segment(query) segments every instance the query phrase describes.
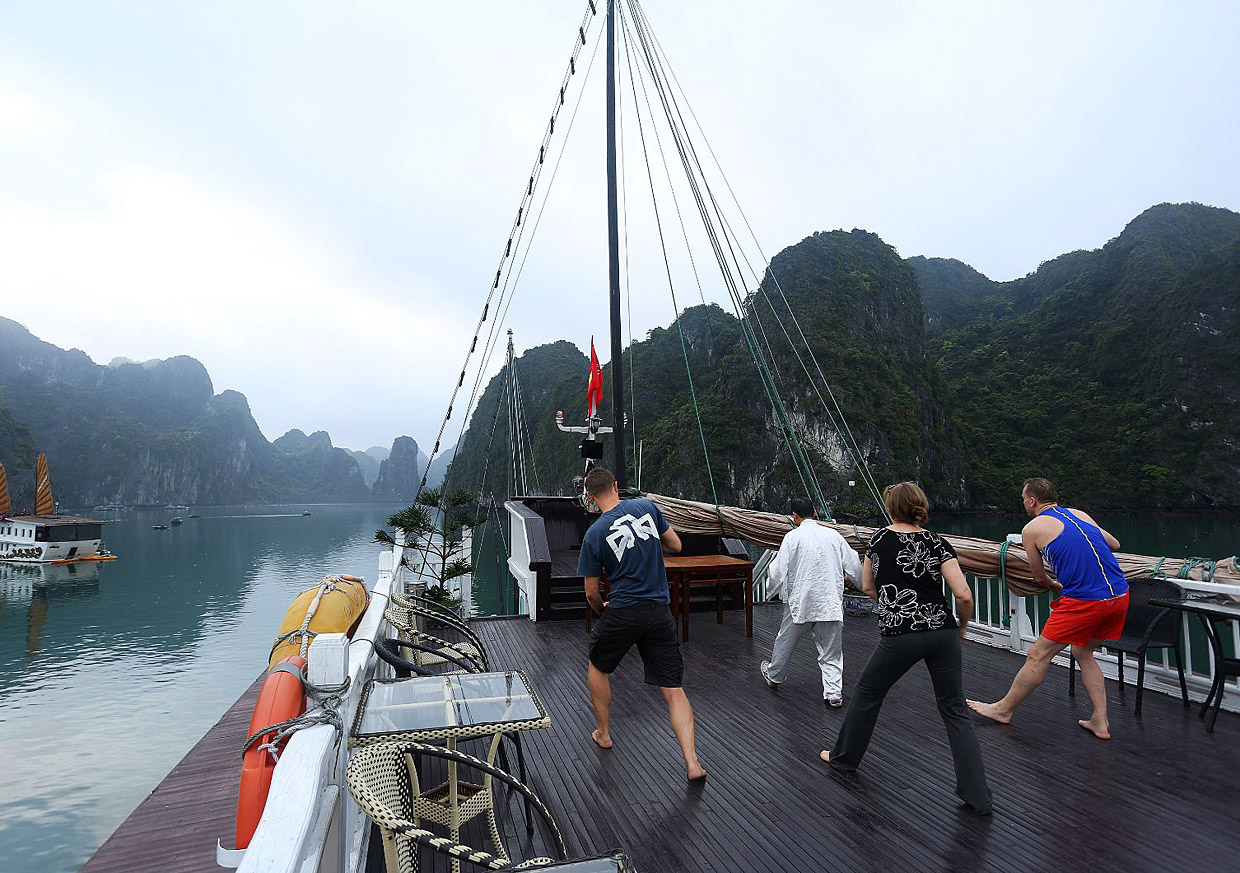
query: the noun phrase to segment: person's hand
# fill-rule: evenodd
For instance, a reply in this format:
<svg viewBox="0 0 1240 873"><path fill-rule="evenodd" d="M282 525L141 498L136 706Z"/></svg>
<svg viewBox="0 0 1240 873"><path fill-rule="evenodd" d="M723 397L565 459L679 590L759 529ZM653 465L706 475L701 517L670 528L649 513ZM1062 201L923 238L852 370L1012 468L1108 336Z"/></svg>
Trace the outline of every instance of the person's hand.
<svg viewBox="0 0 1240 873"><path fill-rule="evenodd" d="M963 617L958 620L958 635L960 640L963 641L967 639L967 633L968 619Z"/></svg>
<svg viewBox="0 0 1240 873"><path fill-rule="evenodd" d="M1051 580L1049 587L1049 590L1054 593L1062 594L1063 588L1062 584L1055 580Z"/></svg>

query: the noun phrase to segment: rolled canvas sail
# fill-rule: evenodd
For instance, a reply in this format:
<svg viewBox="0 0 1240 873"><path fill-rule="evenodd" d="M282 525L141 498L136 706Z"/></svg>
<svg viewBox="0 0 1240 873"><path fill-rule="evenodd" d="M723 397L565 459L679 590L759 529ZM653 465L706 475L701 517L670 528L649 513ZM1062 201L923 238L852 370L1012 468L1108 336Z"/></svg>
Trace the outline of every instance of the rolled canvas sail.
<svg viewBox="0 0 1240 873"><path fill-rule="evenodd" d="M9 494L5 470L2 464L0 464L0 516L5 516L11 514L12 509Z"/></svg>
<svg viewBox="0 0 1240 873"><path fill-rule="evenodd" d="M46 458L44 454L40 454L37 459L36 470L36 515L55 515L55 507L52 495Z"/></svg>

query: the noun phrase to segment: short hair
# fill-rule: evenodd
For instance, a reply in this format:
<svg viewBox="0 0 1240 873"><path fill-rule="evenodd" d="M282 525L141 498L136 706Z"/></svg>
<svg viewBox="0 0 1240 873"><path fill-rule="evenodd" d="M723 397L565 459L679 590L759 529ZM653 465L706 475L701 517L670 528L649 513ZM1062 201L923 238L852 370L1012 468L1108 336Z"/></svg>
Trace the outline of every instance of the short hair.
<svg viewBox="0 0 1240 873"><path fill-rule="evenodd" d="M590 495L597 497L606 493L615 485L617 480L610 470L603 467L594 467L585 478L585 488Z"/></svg>
<svg viewBox="0 0 1240 873"><path fill-rule="evenodd" d="M1025 480L1021 491L1026 493L1042 504L1058 503L1058 497L1056 488L1050 481L1044 478L1032 478Z"/></svg>
<svg viewBox="0 0 1240 873"><path fill-rule="evenodd" d="M813 503L809 499L800 497L791 499L790 504L791 512L803 518L814 518L815 514Z"/></svg>
<svg viewBox="0 0 1240 873"><path fill-rule="evenodd" d="M886 509L895 522L918 525L924 524L929 518L929 506L927 497L921 488L913 481L907 481L891 485L884 490L883 499Z"/></svg>

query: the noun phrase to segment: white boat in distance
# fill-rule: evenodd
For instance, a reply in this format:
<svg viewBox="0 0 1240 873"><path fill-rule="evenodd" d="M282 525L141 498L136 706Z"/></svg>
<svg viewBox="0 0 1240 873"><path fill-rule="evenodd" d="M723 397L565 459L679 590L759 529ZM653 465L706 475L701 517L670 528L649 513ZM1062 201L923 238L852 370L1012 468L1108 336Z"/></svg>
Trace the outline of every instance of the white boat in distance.
<svg viewBox="0 0 1240 873"><path fill-rule="evenodd" d="M0 465L0 562L60 564L83 561L109 561L117 559L102 544L101 534L103 521L55 513L45 455L40 454L36 466L36 510L34 515L12 515L4 468Z"/></svg>

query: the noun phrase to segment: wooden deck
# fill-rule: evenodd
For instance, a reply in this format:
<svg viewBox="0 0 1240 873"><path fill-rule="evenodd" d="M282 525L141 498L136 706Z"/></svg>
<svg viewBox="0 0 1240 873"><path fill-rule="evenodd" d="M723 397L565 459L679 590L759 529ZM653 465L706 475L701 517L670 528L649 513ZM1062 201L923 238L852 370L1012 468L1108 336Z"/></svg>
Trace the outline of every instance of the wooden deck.
<svg viewBox="0 0 1240 873"><path fill-rule="evenodd" d="M135 809L81 869L83 873L221 873L214 859L217 838L230 848L233 844L241 763L241 749L262 681L260 676L145 800Z"/></svg>
<svg viewBox="0 0 1240 873"><path fill-rule="evenodd" d="M852 777L832 775L816 757L831 744L845 713L823 707L813 645L808 643L779 692L769 690L758 675L758 662L770 653L781 606L758 605L753 639L744 638L744 614L729 612L722 627L704 613L685 645L686 689L695 708L699 753L710 774L704 788L688 788L660 694L643 682L635 650L613 677L613 749L604 753L588 737L594 725L585 685L586 635L580 624L507 619L476 622L497 669L522 668L553 716L553 728L525 735L530 781L552 809L575 855L619 847L630 853L640 871L995 871L1106 870L1145 871L1236 869L1240 855L1240 717L1223 712L1214 735L1175 698L1147 692L1142 719L1133 717L1134 689L1108 684L1114 740L1102 743L1076 725L1090 707L1083 691L1068 698L1066 669L1057 666L1008 727L976 720L995 803L994 816L981 818L958 807L946 737L924 669L915 668L889 694L864 766ZM1003 694L1023 658L977 643L965 649L965 687L968 695L993 700ZM845 622L845 699L877 639L873 617ZM518 806L512 800L506 819L520 837Z"/></svg>
<svg viewBox="0 0 1240 873"><path fill-rule="evenodd" d="M499 619L474 622L497 669L523 669L553 717L552 728L523 735L531 783L552 809L574 856L621 847L633 857L640 873L739 873L743 871L983 871L1122 870L1126 873L1236 869L1240 851L1240 716L1223 712L1213 735L1174 698L1147 692L1143 718L1132 715L1134 690L1108 682L1114 740L1101 743L1075 725L1089 711L1085 693L1067 697L1065 668L1057 667L1008 727L976 721L996 806L993 817L981 818L958 808L946 738L924 669L913 669L889 695L863 768L853 777L834 776L817 759L818 750L832 744L844 712L823 707L814 653L808 642L778 693L767 689L757 672L758 662L769 655L782 606L757 605L754 638L744 638L744 612L728 611L721 627L707 611L696 620L691 641L683 645L687 691L695 708L700 757L711 774L703 787L687 787L661 695L641 681L640 662L634 651L613 677L613 750L602 752L588 738L594 723L584 682L587 638L582 623ZM256 682L83 867L83 873L215 873L214 841L232 837L241 748L258 687ZM1003 651L971 643L965 649L966 692L991 700L1004 692L1023 659ZM845 622L845 699L877 638L872 617ZM543 838L526 846L519 803L510 797L502 820L509 848L525 857L543 853ZM474 823L462 834L467 843L489 849L482 827ZM440 857L422 869L448 869Z"/></svg>

